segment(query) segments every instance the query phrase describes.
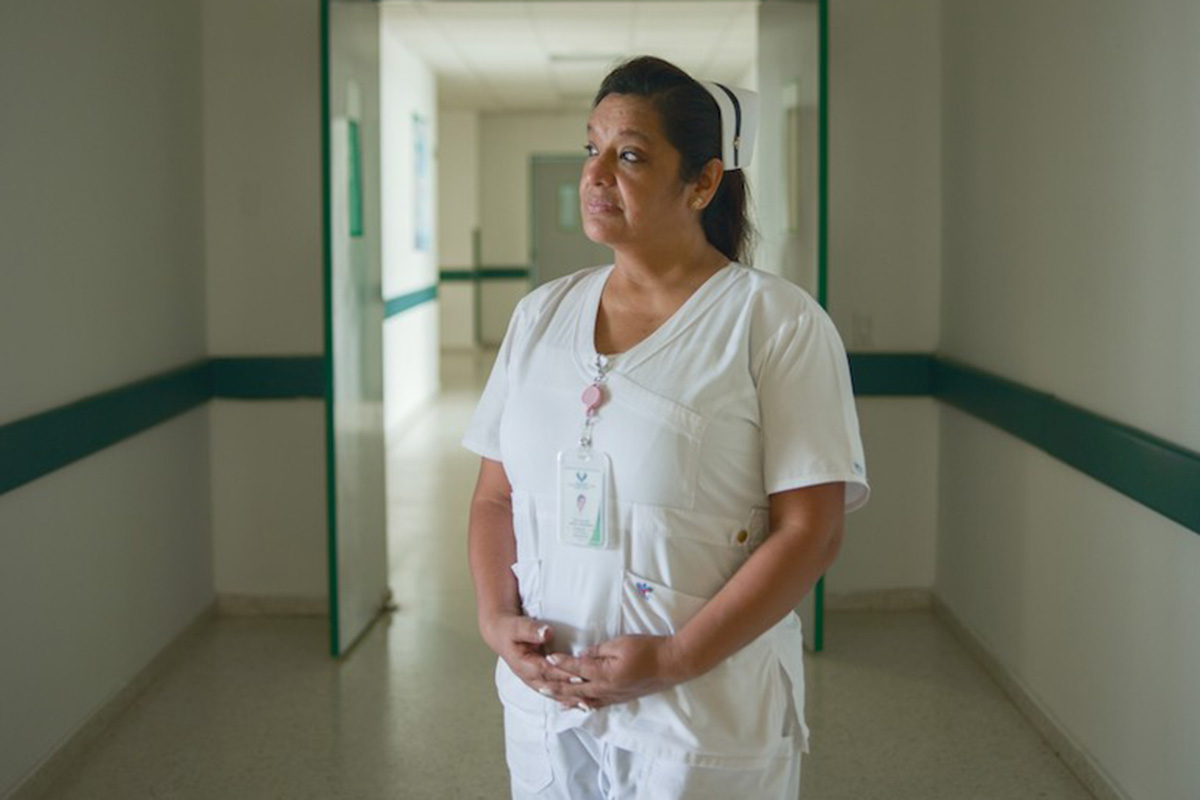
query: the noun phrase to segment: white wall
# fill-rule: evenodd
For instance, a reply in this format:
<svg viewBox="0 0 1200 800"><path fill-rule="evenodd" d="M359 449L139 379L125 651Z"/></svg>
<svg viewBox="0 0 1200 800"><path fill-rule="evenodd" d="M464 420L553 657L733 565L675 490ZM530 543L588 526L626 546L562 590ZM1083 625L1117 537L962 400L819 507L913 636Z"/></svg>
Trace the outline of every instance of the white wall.
<svg viewBox="0 0 1200 800"><path fill-rule="evenodd" d="M940 79L939 0L839 0L830 4L829 193L829 307L849 351L933 351L937 348L940 274ZM937 533L938 417L936 402L927 398L859 398L858 407L873 495L868 507L848 517L846 543L826 582L831 597L897 589L931 589L934 581ZM772 41L765 25L762 39Z"/></svg>
<svg viewBox="0 0 1200 800"><path fill-rule="evenodd" d="M478 113L467 111L452 111L438 110L438 198L439 220L438 234L440 267L451 269L465 269L473 266L473 236L480 223L480 122Z"/></svg>
<svg viewBox="0 0 1200 800"><path fill-rule="evenodd" d="M1190 309L1200 294L1200 167L1193 154L1200 134L1200 65L1195 44L1200 33L1200 6L1163 0L1042 3L957 0L945 6L943 351L953 356L1195 449L1200 449L1200 364L1195 357L1200 322ZM1200 537L977 420L946 408L942 418L938 593L1130 799L1189 798L1199 796L1200 675Z"/></svg>
<svg viewBox="0 0 1200 800"><path fill-rule="evenodd" d="M580 155L586 142L587 111L555 113L485 113L480 116L480 217L482 225L482 262L488 266L529 266L530 204L530 180L531 158L533 154Z"/></svg>
<svg viewBox="0 0 1200 800"><path fill-rule="evenodd" d="M440 267L444 269L471 269L474 265L474 236L480 225L479 116L476 112L439 110L438 164L439 252ZM470 349L476 344L475 283L461 281L445 281L439 285L439 306L440 346L445 349Z"/></svg>
<svg viewBox="0 0 1200 800"><path fill-rule="evenodd" d="M531 158L534 154L579 154L586 142L587 111L554 113L485 113L480 116L480 185L481 257L483 266L529 267L530 201L530 180ZM484 344L496 345L501 341L516 303L529 289L526 280L489 280L481 286L480 334Z"/></svg>
<svg viewBox="0 0 1200 800"><path fill-rule="evenodd" d="M939 340L941 195L940 180L940 67L939 16L940 0L839 0L830 4L829 279L830 312L851 350L932 352Z"/></svg>
<svg viewBox="0 0 1200 800"><path fill-rule="evenodd" d="M207 276L209 353L216 356L315 355L323 352L321 164L318 7L298 6L293 0L204 0L204 47L205 247ZM215 586L218 594L316 598L327 596L323 402L319 400L277 401L216 401L211 408L213 534L216 552Z"/></svg>
<svg viewBox="0 0 1200 800"><path fill-rule="evenodd" d="M752 186L759 240L755 266L786 277L816 296L816 191L806 193L809 224L799 232L789 232L786 167L788 160L786 134L787 86L799 88L796 99L809 126L802 141L815 146L817 109L819 101L818 67L819 45L816 4L786 3L766 3L759 6L757 79L760 96L760 126L754 159L759 165L753 176L757 181ZM805 174L802 184L816 189L816 171ZM805 155L815 155L815 151L805 148ZM814 160L808 166L817 167Z"/></svg>
<svg viewBox="0 0 1200 800"><path fill-rule="evenodd" d="M199 2L128 1L113 5L68 0L56 4L6 3L0 10L0 97L4 97L0 201L0 425L204 358L201 10ZM0 496L0 796L7 793L213 601L206 411L198 408Z"/></svg>
<svg viewBox="0 0 1200 800"><path fill-rule="evenodd" d="M415 173L413 117L418 114L428 122L428 147L436 147L440 124L437 113L435 80L431 70L404 45L396 34L395 9L384 6L380 9L380 93L382 180L382 281L384 298L392 298L438 285L438 236L437 195L440 158L431 158L431 195L424 200L433 206L433 238L427 250L418 250L415 245L414 200L418 188ZM434 300L390 317L384 323L384 417L387 430L396 430L416 410L433 398L439 389L438 362L438 303Z"/></svg>

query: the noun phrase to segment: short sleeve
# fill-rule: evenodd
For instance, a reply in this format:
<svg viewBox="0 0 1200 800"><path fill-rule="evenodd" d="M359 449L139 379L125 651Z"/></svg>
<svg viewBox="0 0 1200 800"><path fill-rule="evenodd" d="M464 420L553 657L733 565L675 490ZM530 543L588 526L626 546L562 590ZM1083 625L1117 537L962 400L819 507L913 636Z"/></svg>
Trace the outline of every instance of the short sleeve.
<svg viewBox="0 0 1200 800"><path fill-rule="evenodd" d="M840 337L828 315L815 304L794 319L788 320L762 347L754 365L759 400L765 486L768 494L824 483L845 482L847 512L863 506L870 493L846 353Z"/></svg>
<svg viewBox="0 0 1200 800"><path fill-rule="evenodd" d="M464 434L462 443L465 448L485 458L496 461L502 461L500 445L500 426L509 388L508 374L515 339L518 335L521 308L519 304L511 319L484 390Z"/></svg>

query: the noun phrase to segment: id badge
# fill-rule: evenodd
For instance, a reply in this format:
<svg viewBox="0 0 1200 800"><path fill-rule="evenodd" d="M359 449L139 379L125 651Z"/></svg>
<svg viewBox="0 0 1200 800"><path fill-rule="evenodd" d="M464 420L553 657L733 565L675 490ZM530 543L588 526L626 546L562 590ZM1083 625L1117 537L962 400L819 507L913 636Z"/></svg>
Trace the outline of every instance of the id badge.
<svg viewBox="0 0 1200 800"><path fill-rule="evenodd" d="M607 520L605 511L608 503L609 460L606 454L593 450L561 451L558 456L558 530L560 542L587 548L602 549L608 546Z"/></svg>

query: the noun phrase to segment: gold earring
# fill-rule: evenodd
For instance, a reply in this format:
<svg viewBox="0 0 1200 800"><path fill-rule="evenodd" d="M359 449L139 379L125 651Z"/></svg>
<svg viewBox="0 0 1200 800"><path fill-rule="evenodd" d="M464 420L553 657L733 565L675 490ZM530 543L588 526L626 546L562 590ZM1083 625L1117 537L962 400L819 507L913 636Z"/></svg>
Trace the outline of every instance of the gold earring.
<svg viewBox="0 0 1200 800"><path fill-rule="evenodd" d="M704 202L702 198L696 198L692 203L692 208L696 210L703 208Z"/></svg>

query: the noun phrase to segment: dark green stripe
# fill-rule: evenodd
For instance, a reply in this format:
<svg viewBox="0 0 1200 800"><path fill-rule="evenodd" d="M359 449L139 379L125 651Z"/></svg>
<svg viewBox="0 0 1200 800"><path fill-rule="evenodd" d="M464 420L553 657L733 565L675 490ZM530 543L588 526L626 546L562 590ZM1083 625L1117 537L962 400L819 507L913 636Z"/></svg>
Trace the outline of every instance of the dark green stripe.
<svg viewBox="0 0 1200 800"><path fill-rule="evenodd" d="M0 426L0 495L197 407L215 397L235 399L273 399L320 398L324 397L323 356L303 356L295 357L222 357L199 362Z"/></svg>
<svg viewBox="0 0 1200 800"><path fill-rule="evenodd" d="M855 396L913 396L931 394L933 357L927 354L911 353L850 353L849 360Z"/></svg>
<svg viewBox="0 0 1200 800"><path fill-rule="evenodd" d="M871 354L849 355L856 396L911 396L930 395L988 422L1192 530L1200 533L1200 454L1040 392L947 359L919 354ZM320 356L290 357L220 357L187 366L42 413L0 426L0 493L6 492L185 412L215 397L238 399L323 398L326 360Z"/></svg>
<svg viewBox="0 0 1200 800"><path fill-rule="evenodd" d="M296 356L292 357L225 357L212 359L213 396L220 398L241 399L285 399L304 398L323 399L325 395L324 358L320 356Z"/></svg>
<svg viewBox="0 0 1200 800"><path fill-rule="evenodd" d="M74 402L0 427L0 494L9 491L203 404L211 397L211 366L208 360Z"/></svg>
<svg viewBox="0 0 1200 800"><path fill-rule="evenodd" d="M1062 401L1051 395L939 357L933 364L933 396L1002 429L1193 531L1200 532L1200 455L1162 439Z"/></svg>
<svg viewBox="0 0 1200 800"><path fill-rule="evenodd" d="M452 282L503 279L529 279L530 271L527 267L519 266L498 266L496 267L483 267L477 270L465 269L441 269L439 276L441 281Z"/></svg>
<svg viewBox="0 0 1200 800"><path fill-rule="evenodd" d="M385 319L437 298L437 286L435 285L389 299L385 301Z"/></svg>

